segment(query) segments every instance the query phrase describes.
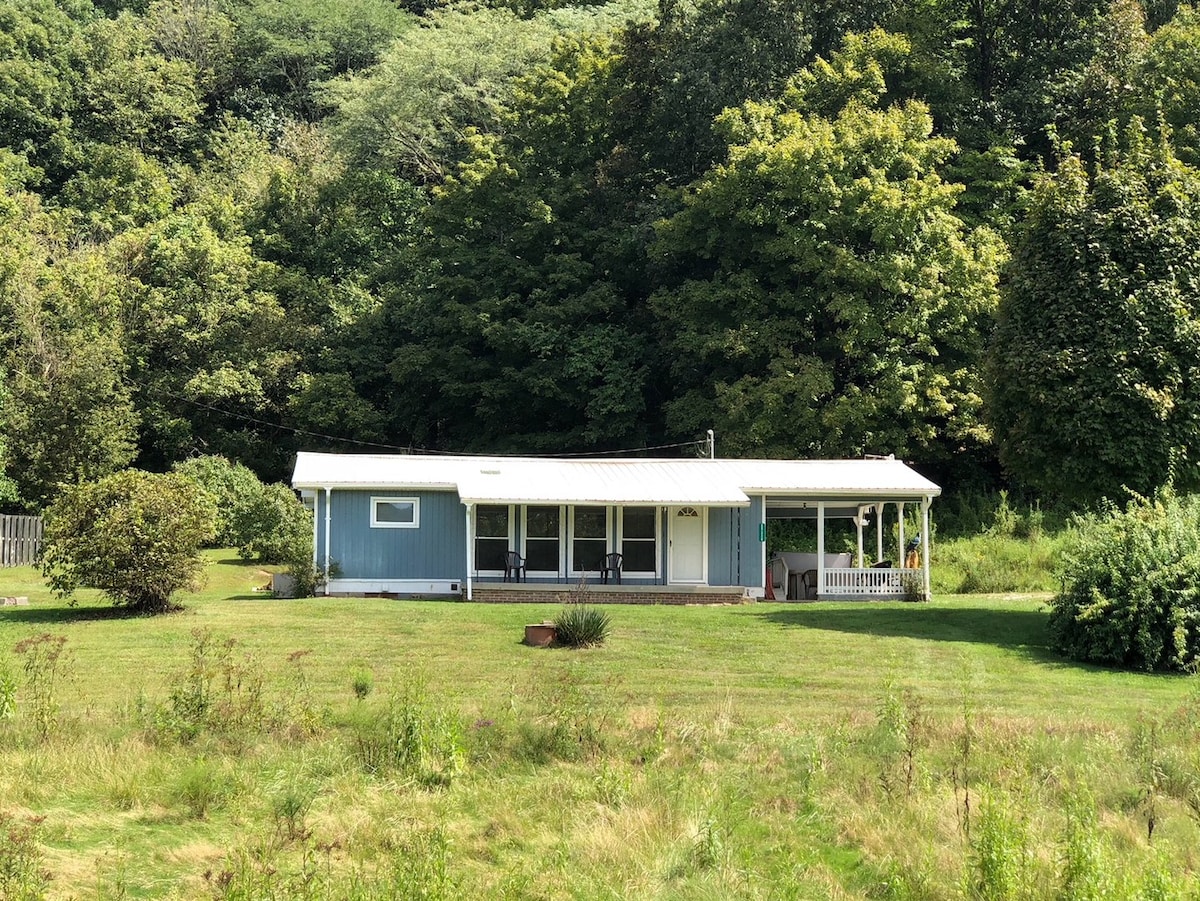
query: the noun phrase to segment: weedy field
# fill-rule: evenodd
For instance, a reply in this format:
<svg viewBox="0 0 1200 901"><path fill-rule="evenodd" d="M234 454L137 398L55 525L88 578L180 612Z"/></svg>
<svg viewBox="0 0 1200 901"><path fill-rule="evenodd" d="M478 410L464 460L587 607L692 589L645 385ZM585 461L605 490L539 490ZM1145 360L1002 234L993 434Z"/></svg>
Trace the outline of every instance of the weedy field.
<svg viewBox="0 0 1200 901"><path fill-rule="evenodd" d="M922 604L897 603L610 608L614 630L605 646L581 651L525 648L522 625L555 614L557 607L350 599L275 600L255 590L267 577L217 553L204 592L185 598L186 611L158 618L128 618L91 596L72 607L52 597L31 568L0 571L0 594L30 595L31 605L0 610L0 899L169 897L226 899L359 898L641 899L978 898L1167 899L1200 897L1200 702L1194 679L1110 672L1064 662L1047 650L1043 602L1035 597L957 596Z"/></svg>

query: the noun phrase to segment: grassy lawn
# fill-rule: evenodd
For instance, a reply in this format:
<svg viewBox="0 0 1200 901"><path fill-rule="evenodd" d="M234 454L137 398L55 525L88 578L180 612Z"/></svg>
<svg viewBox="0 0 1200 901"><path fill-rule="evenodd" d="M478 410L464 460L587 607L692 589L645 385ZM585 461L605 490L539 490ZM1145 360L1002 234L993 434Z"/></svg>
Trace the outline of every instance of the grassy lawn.
<svg viewBox="0 0 1200 901"><path fill-rule="evenodd" d="M1194 891L1200 841L1189 790L1200 803L1199 704L1191 679L1110 672L1063 662L1046 647L1044 600L1035 597L949 596L921 605L893 603L610 608L614 630L606 647L580 652L524 647L521 627L556 613L556 605L482 605L366 599L274 600L256 590L268 577L216 554L207 587L175 615L127 619L92 597L71 608L51 596L32 569L0 570L0 594L30 595L30 607L0 609L0 647L19 682L16 716L0 724L0 812L36 835L0 850L52 874L35 888L51 897L696 898L996 897L994 886L1029 897L1058 897L1080 867L1123 897L1138 897L1157 879L1173 892ZM14 645L43 632L65 637L70 664L53 689L59 708L47 737L38 736L35 698ZM988 849L1000 847L1010 872L988 867ZM352 684L368 674L374 690L359 701ZM1092 848L1075 871L1063 863Z"/></svg>

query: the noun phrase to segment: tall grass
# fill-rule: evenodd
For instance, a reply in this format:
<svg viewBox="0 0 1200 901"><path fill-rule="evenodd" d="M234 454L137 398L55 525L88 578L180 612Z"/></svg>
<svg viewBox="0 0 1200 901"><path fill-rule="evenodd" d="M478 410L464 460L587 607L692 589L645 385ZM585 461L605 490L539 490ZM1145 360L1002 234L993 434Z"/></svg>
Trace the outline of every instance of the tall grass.
<svg viewBox="0 0 1200 901"><path fill-rule="evenodd" d="M1035 602L981 599L913 605L755 605L715 608L622 608L622 627L604 646L582 654L545 655L516 642L529 608L373 600L273 601L197 598L189 615L158 620L105 620L55 608L47 597L23 615L52 619L76 652L77 679L60 685L60 722L38 741L25 678L18 668L12 720L0 722L0 828L0 879L25 880L28 896L220 898L758 899L765 898L1194 898L1200 845L1200 699L1187 679L1101 672L1064 663L1045 651L1045 618ZM44 624L0 619L0 650ZM195 729L149 729L152 710L189 719ZM348 689L360 672L377 673L380 688L360 698ZM113 859L138 861L116 872Z"/></svg>
<svg viewBox="0 0 1200 901"><path fill-rule="evenodd" d="M931 581L934 592L969 594L973 593L1052 592L1058 587L1053 572L1066 541L1067 525L1062 513L1047 514L1035 503L1019 508L1010 502L1007 492L1001 491L996 496L968 495L951 501L949 513L938 507L936 541L931 564Z"/></svg>

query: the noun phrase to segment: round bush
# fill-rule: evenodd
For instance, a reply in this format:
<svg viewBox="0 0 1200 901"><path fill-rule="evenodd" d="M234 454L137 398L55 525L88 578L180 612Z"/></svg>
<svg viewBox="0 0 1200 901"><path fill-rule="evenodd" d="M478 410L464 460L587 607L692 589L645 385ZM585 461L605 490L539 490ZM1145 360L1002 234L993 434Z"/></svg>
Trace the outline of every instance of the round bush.
<svg viewBox="0 0 1200 901"><path fill-rule="evenodd" d="M198 548L214 536L215 512L212 500L189 479L177 473L156 474L127 469L96 482L67 487L47 511L43 570L53 590L68 597L80 586L99 589L114 602L148 614L171 610L173 593L196 586L204 565Z"/></svg>
<svg viewBox="0 0 1200 901"><path fill-rule="evenodd" d="M236 530L232 517L234 510L252 503L262 489L262 484L254 472L242 464L234 463L219 454L192 458L176 463L171 470L191 479L210 496L215 506L217 515L216 534L212 543L219 547L240 547L246 542Z"/></svg>
<svg viewBox="0 0 1200 901"><path fill-rule="evenodd" d="M1134 499L1124 510L1115 507L1077 520L1056 572L1062 588L1051 602L1050 626L1055 647L1070 658L1088 662L1151 671L1187 671L1194 668L1200 655L1200 497L1179 497L1166 490L1152 499Z"/></svg>

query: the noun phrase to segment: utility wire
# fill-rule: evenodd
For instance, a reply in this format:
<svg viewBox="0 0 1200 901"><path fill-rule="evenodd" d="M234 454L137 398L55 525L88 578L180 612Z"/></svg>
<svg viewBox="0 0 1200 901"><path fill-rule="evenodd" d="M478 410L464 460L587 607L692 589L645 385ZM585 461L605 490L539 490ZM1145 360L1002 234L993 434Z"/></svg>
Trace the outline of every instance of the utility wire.
<svg viewBox="0 0 1200 901"><path fill-rule="evenodd" d="M352 438L336 436L297 427L289 426L221 408L205 402L174 393L164 388L139 385L127 379L127 384L137 389L155 393L217 413L224 416L249 422L280 431L360 446L399 451L410 454L430 455L490 457L517 456L536 458L601 457L641 453L646 451L699 446L708 446L708 439L672 443L617 450L547 454L489 454L447 451L401 446Z"/></svg>

